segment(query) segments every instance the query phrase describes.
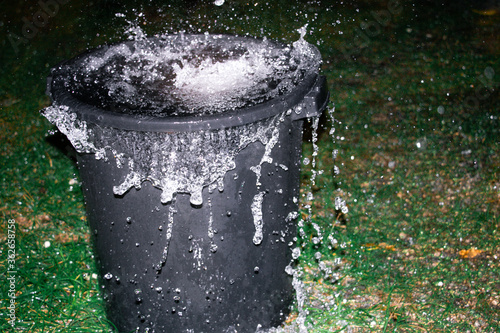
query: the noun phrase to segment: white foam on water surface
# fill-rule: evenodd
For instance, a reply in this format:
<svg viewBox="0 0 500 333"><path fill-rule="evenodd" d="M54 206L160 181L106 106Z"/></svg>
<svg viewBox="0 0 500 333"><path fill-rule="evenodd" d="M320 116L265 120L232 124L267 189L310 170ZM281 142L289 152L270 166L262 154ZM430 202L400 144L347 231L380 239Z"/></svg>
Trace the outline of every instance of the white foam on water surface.
<svg viewBox="0 0 500 333"><path fill-rule="evenodd" d="M236 101L243 101L246 96L261 85L260 90L266 89L265 82L272 74L272 68L266 63L264 58L258 54L249 53L248 55L229 60L222 62L215 62L211 59L205 59L199 64L195 64L188 62L173 65L175 76L174 86L178 97L183 101L189 109L193 110L205 108L212 108L217 105L226 106L234 102L234 106L238 106Z"/></svg>
<svg viewBox="0 0 500 333"><path fill-rule="evenodd" d="M197 35L165 35L155 39L144 38L143 33L134 33L136 40L97 49L81 58L77 58L72 64L62 66L67 72L67 89L79 98L90 104L117 112L158 117L174 115L193 114L197 115L219 113L255 105L291 91L301 79L317 70L321 60L317 49L302 38L291 45L280 44L264 39L245 38L232 36L203 34Z"/></svg>

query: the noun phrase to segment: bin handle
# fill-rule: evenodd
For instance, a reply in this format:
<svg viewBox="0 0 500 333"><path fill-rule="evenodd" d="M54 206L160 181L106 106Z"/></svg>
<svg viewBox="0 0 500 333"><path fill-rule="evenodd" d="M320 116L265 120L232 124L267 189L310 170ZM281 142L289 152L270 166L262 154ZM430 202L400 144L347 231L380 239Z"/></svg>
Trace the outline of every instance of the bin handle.
<svg viewBox="0 0 500 333"><path fill-rule="evenodd" d="M326 108L329 101L330 94L329 93L325 76L318 76L318 77L315 83L308 93L304 96L303 100L294 111L293 110L291 116L292 120L298 120L306 118L315 117L320 116L325 108Z"/></svg>

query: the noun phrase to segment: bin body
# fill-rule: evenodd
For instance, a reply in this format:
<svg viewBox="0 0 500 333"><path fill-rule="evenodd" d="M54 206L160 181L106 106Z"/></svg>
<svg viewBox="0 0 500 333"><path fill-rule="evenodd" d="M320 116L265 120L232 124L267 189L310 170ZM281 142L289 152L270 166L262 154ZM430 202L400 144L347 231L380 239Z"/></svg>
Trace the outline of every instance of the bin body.
<svg viewBox="0 0 500 333"><path fill-rule="evenodd" d="M78 163L91 231L94 235L98 264L102 278L110 273L111 278L102 280L109 318L124 333L140 327L140 333L151 327L156 332L233 332L254 332L258 326L275 327L284 321L293 299L291 277L284 270L291 262L291 243L296 234L296 220L287 219L289 213L297 210L302 121L291 121L282 124L278 148L272 152L273 164L263 164L259 190L256 185L256 175L249 167L258 165L264 153L264 145L256 141L236 156L236 167L224 176L224 191L215 190L210 193L208 187L203 190L203 206L193 208L187 194L177 194L174 202L164 205L158 202L159 190L145 182L140 190L132 189L119 199L112 192L113 185L123 179L127 172L126 168L119 169L111 163L97 160L90 154L79 154ZM263 238L259 246L253 243L255 228L251 206L255 195L265 192L262 202ZM160 273L155 268L160 261L168 242L168 255ZM167 240L169 218L173 218L171 240ZM214 236L209 238L209 221L212 217ZM218 247L214 253L211 249L214 244ZM280 165L287 165L286 171Z"/></svg>
<svg viewBox="0 0 500 333"><path fill-rule="evenodd" d="M77 160L100 277L109 320L122 332L193 332L250 332L279 326L288 315L293 298L292 277L284 271L292 262L291 251L296 233L300 177L302 130L306 118L320 115L329 100L325 80L316 73L307 76L290 92L259 104L215 115L169 117L137 116L93 105L73 94L67 83L73 64L81 62L90 52L55 69L48 83L49 94L58 106L43 113L67 136L78 151ZM142 164L134 154L139 147L130 144L130 137L122 140L120 133L143 140L148 147L158 147L163 142L151 142L151 134L157 134L158 141L167 136L185 132L209 133L222 129L235 130L259 122L267 122L267 136L241 144L241 137L228 135L225 143L218 141L213 144L236 145L234 163L218 182L224 186L203 186L201 204L194 204L189 193L178 191L171 199L161 202L159 184L152 176L142 180L126 192L117 194L115 188L134 172L133 165ZM153 160L151 169L170 163L166 159L151 158L147 153L140 156ZM206 158L200 153L199 160Z"/></svg>

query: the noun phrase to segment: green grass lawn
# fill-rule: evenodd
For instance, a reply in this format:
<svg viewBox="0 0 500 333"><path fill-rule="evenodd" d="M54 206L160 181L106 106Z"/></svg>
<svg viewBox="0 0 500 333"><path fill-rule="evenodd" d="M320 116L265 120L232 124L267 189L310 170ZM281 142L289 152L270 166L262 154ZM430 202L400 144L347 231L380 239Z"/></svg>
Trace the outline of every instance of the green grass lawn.
<svg viewBox="0 0 500 333"><path fill-rule="evenodd" d="M84 204L71 148L57 135L50 134L54 129L37 111L51 103L45 95L45 79L51 67L93 46L123 39L127 23L113 14L120 11L150 34L177 30L223 32L266 36L290 42L299 38L296 30L309 22L307 40L320 48L323 58L322 74L327 76L335 119L333 135L328 135L333 124L326 116L320 120L317 167L323 171L312 185L310 166L304 166L302 212L306 237L300 240L302 254L298 263L307 296L304 309L310 332L500 332L500 138L499 134L500 44L500 15L482 16L467 1L419 2L401 1L353 2L299 1L293 4L278 0L268 4L228 0L220 7L208 2L174 2L160 11L147 4L140 9L144 17L137 19L132 6L109 1L85 4L71 1L53 8L47 22L25 32L22 25L33 22L42 5L36 1L6 4L0 17L0 33L2 42L0 88L1 145L0 238L2 245L0 256L0 332L106 332L113 329L105 315L85 217ZM9 325L10 285L7 278L15 275L16 317L15 330ZM9 263L9 224L15 220L15 259ZM346 201L350 212L343 214L335 205L337 196ZM312 143L304 143L304 155L311 157ZM297 307L287 322L293 326L299 313ZM318 235L324 240L316 245L310 240ZM339 150L336 160L331 157L333 149ZM308 191L315 199L307 201Z"/></svg>

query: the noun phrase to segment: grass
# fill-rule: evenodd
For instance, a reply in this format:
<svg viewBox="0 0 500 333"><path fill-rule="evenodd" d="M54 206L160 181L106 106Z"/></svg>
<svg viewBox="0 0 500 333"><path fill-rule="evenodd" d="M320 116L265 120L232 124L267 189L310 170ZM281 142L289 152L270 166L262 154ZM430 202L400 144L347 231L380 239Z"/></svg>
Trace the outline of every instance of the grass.
<svg viewBox="0 0 500 333"><path fill-rule="evenodd" d="M327 8L317 2L300 1L292 5L279 0L267 6L236 1L219 7L193 2L182 7L176 2L161 14L145 5L148 32L204 29L221 33L230 22L229 32L262 35L292 41L299 37L295 30L308 22L312 33L307 39L318 44L324 60L322 72L327 76L336 119L334 136L327 135L332 122L322 118L319 134L318 168L324 171L312 186L308 181L311 171L304 166L303 192L313 191L314 201L301 203L313 207L304 227L308 238L317 234L312 222L321 228L323 242L317 245L305 240L299 264L307 293L306 307L312 332L500 332L500 227L499 88L499 16L479 16L464 2L424 2L388 1L335 4ZM0 140L1 172L0 210L3 216L0 238L7 241L7 220L16 220L16 274L17 320L14 331L7 321L8 283L1 283L0 332L101 332L110 330L101 301L76 167L66 142L47 133L53 129L36 111L50 104L44 93L44 80L51 67L91 46L121 39L124 23L112 15L120 10L133 20L131 6L118 6L111 2L61 5L57 14L15 53L7 34L22 35L23 16L31 19L40 4L31 1L7 5L0 24L3 44L0 86L1 125ZM0 260L2 281L7 281L7 246L3 246ZM345 199L350 211L344 215L335 208L335 197ZM378 22L374 15L385 13L387 19ZM312 153L311 144L304 144L305 155ZM337 159L332 161L332 149L340 150ZM340 173L334 176L333 165L339 166ZM288 320L293 323L296 313Z"/></svg>

